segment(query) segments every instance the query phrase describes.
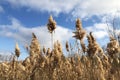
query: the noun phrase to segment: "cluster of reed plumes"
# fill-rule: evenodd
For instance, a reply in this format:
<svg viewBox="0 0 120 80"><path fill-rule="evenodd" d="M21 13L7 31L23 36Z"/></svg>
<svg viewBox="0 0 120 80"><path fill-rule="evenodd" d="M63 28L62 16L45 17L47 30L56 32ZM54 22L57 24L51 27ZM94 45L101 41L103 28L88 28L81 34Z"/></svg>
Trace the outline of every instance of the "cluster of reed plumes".
<svg viewBox="0 0 120 80"><path fill-rule="evenodd" d="M54 42L53 48L46 48L48 49L44 48L46 47L40 48L40 45L36 36L33 32L32 36L32 40L31 43L29 47L26 47L30 55L24 60L22 61L18 61L18 59L20 55L20 49L18 44L16 44L15 52L15 56L14 56L12 61L8 62L4 62L0 63L0 80L119 80L120 78L120 55L119 57L120 51L120 47L118 42L114 37L110 36L110 42L108 43L105 51L101 48L92 34L92 32L91 31L88 35L86 32L82 27L82 25L79 19L77 19L76 24L76 31L72 33L76 34L72 37L76 38L76 40L80 41L80 44L81 48L78 47L78 52L74 53L76 55L72 56L69 56L65 57L63 53L62 46L60 42L58 41ZM55 21L53 21L52 17L50 17L48 25L47 24L49 32L52 33L55 29ZM66 51L70 54L73 52L71 46L67 40L65 47L66 45ZM84 40L85 35L87 35L88 45L88 46L85 45Z"/></svg>

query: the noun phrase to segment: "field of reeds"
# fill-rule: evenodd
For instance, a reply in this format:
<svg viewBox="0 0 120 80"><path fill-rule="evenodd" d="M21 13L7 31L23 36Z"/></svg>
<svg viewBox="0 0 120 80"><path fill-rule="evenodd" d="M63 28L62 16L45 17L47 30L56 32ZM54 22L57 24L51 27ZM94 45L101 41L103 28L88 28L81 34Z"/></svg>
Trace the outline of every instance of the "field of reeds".
<svg viewBox="0 0 120 80"><path fill-rule="evenodd" d="M20 49L18 44L16 44L14 57L13 57L12 61L0 63L0 80L120 80L120 48L119 41L111 35L110 36L110 40L105 49L101 48L101 47L97 42L91 31L88 35L87 32L82 28L82 24L80 20L78 18L76 21L76 26L75 24L76 31L72 32L74 33L73 39L74 38L81 44L77 44L81 46L79 49L79 46L73 56L69 56L69 53L70 55L73 51L72 44L70 44L67 40L65 45L60 45L62 44L58 41L53 42L53 40L54 32L56 28L56 24L55 19L54 21L51 15L49 19L48 19L48 23L47 25L49 33L50 31L51 36L51 40L52 48L50 48L40 47L40 45L36 35L33 32L32 34L32 38L30 46L26 48L29 53L29 55L26 59L22 61L18 61L18 59L20 55ZM64 51L62 50L62 46L64 46L66 47L66 51L68 55L68 56L64 56ZM84 39L86 36L88 43L88 45L85 44Z"/></svg>

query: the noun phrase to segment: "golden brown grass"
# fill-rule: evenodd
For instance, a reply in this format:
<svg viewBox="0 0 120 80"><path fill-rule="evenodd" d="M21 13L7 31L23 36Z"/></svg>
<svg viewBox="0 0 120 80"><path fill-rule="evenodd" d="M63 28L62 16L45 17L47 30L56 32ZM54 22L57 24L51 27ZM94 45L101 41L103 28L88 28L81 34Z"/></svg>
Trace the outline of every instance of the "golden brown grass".
<svg viewBox="0 0 120 80"><path fill-rule="evenodd" d="M15 55L12 61L10 62L4 62L0 63L0 80L119 80L120 78L120 65L119 60L120 62L120 57L118 56L120 53L120 47L117 41L117 40L112 37L110 37L110 41L107 45L107 48L105 53L95 39L91 31L88 36L87 34L88 45L86 46L85 47L84 39L86 32L82 27L81 21L78 19L77 19L76 24L76 28L75 35L74 37L80 41L80 46L81 46L80 50L83 52L76 52L75 56L70 56L66 57L64 56L61 44L59 41L54 42L54 46L51 50L51 48L46 49L44 46L41 51L40 49L40 45L38 41L37 37L33 32L32 36L32 40L30 45L27 49L30 55L24 60L22 61L17 61L16 57L19 57L20 53L20 50L18 44L16 44L15 53ZM48 25L48 29L51 34L53 30L54 32L55 26L55 22L52 18L52 16L51 15L49 21ZM71 47L71 45L69 45L69 42L66 42L65 46L68 53L72 50ZM83 53L87 53L86 54L80 55L78 55Z"/></svg>

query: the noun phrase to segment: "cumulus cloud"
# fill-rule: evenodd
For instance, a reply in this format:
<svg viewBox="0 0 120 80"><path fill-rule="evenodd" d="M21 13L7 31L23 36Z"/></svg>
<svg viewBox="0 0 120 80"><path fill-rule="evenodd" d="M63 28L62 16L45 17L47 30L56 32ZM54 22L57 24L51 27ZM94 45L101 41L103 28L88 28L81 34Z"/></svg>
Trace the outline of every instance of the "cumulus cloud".
<svg viewBox="0 0 120 80"><path fill-rule="evenodd" d="M29 9L40 11L44 11L51 12L59 14L60 13L68 13L72 15L74 17L86 18L90 17L94 15L98 16L108 14L114 13L117 9L120 9L120 0L73 0L75 1L71 0L63 0L65 1L57 0L5 0L7 1L11 4L15 6L22 7L27 7Z"/></svg>
<svg viewBox="0 0 120 80"><path fill-rule="evenodd" d="M78 4L78 8L77 6L76 9L72 12L73 16L76 16L74 17L78 16L82 17L80 18L90 17L94 15L99 16L101 16L107 14L115 13L117 9L120 9L120 1L118 0L110 0L112 1L108 0L85 0L87 1L83 1L79 6Z"/></svg>
<svg viewBox="0 0 120 80"><path fill-rule="evenodd" d="M98 39L103 39L107 37L108 37L107 29L108 27L106 23L96 23L92 26L89 26L85 28L88 32L93 32L94 36Z"/></svg>
<svg viewBox="0 0 120 80"><path fill-rule="evenodd" d="M51 36L49 32L48 31L46 26L41 26L30 28L23 26L19 21L14 18L13 19L12 17L11 22L12 20L11 25L0 25L0 31L1 29L0 33L0 37L1 36L12 38L16 40L14 41L19 41L24 44L29 44L31 40L31 39L32 35L31 37L32 32L34 32L38 38L40 42L41 46L51 47ZM71 30L58 25L57 26L54 36L54 39L57 40L62 41L60 42L65 42L65 41L70 39L72 35L72 31Z"/></svg>

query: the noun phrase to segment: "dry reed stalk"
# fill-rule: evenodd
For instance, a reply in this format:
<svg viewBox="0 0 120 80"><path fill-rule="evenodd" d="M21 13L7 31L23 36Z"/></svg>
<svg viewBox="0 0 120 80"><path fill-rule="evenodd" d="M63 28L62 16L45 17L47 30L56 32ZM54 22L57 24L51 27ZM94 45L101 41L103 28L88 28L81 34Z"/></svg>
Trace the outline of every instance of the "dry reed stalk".
<svg viewBox="0 0 120 80"><path fill-rule="evenodd" d="M48 48L47 51L46 55L49 56L50 56L51 52L50 48Z"/></svg>
<svg viewBox="0 0 120 80"><path fill-rule="evenodd" d="M20 49L18 44L16 42L15 52L15 54L18 58L20 55Z"/></svg>
<svg viewBox="0 0 120 80"><path fill-rule="evenodd" d="M79 18L78 20L77 18L76 23L76 31L72 33L76 34L73 36L73 37L77 39L82 40L84 37L86 33L86 31L82 29L82 25Z"/></svg>
<svg viewBox="0 0 120 80"><path fill-rule="evenodd" d="M69 51L69 45L67 40L66 42L66 49L68 53Z"/></svg>
<svg viewBox="0 0 120 80"><path fill-rule="evenodd" d="M15 53L16 57L17 55L17 61L15 63L16 67L15 68L15 79L19 78L18 77L17 74L18 76L18 69L17 71L18 67L18 58L20 55L20 49L18 44L16 42Z"/></svg>
<svg viewBox="0 0 120 80"><path fill-rule="evenodd" d="M53 35L53 30L54 32L56 28L56 24L55 19L54 21L52 16L50 16L48 20L48 22L47 27L49 31L51 34L51 44L53 49L53 45L54 43L53 40L54 42Z"/></svg>
<svg viewBox="0 0 120 80"><path fill-rule="evenodd" d="M44 46L43 48L43 52L45 55L46 52L46 48Z"/></svg>
<svg viewBox="0 0 120 80"><path fill-rule="evenodd" d="M80 43L83 51L85 54L86 49L83 39L85 36L86 32L83 28L82 30L82 24L79 18L78 20L77 18L76 23L76 31L72 33L76 34L73 36L73 37L79 40L80 40ZM79 50L78 48L78 52L79 54Z"/></svg>
<svg viewBox="0 0 120 80"><path fill-rule="evenodd" d="M84 53L87 51L85 44L83 40L80 41L82 49Z"/></svg>
<svg viewBox="0 0 120 80"><path fill-rule="evenodd" d="M88 41L88 47L87 52L89 56L92 56L98 54L99 55L103 55L103 50L102 49L96 41L92 34L92 33L91 31L87 37Z"/></svg>
<svg viewBox="0 0 120 80"><path fill-rule="evenodd" d="M110 36L110 41L107 45L107 51L109 55L109 56L113 58L119 51L119 44L117 40L112 36Z"/></svg>
<svg viewBox="0 0 120 80"><path fill-rule="evenodd" d="M67 57L64 56L61 44L58 40L54 44L54 49L50 50L50 48L49 48L46 50L44 46L42 52L40 52L40 46L37 39L36 35L33 32L32 37L32 39L29 51L31 55L27 57L24 61L17 61L19 62L18 64L14 57L13 60L13 61L8 62L4 62L0 63L0 80L23 80L119 80L120 74L120 68L119 57L116 55L120 52L119 50L120 46L118 44L117 40L116 40L112 37L110 37L110 43L108 43L107 50L108 54L111 55L112 53L113 57L108 56L107 54L104 54L101 56L100 57L98 53L103 53L102 49L101 48L96 41L94 37L91 32L87 37L88 41L88 46L86 49L84 42L82 38L83 38L84 34L82 34L82 26L80 21L79 18L76 22L76 32L74 33L78 34L76 38L77 38L80 40L81 46L84 52L87 52L89 56L85 55L80 56L78 55ZM66 43L66 50L70 52L71 53L74 51L71 43L70 46L67 41ZM18 45L17 43L15 50L15 56L19 57L21 55L16 52L20 52L20 50ZM41 53L43 52L44 54L42 55ZM78 53L76 52L74 52L74 53ZM40 57L37 56L41 55L40 56ZM53 29L48 29L51 30Z"/></svg>
<svg viewBox="0 0 120 80"><path fill-rule="evenodd" d="M40 55L40 45L38 40L35 34L33 32L32 34L32 40L30 46L30 55L36 57Z"/></svg>
<svg viewBox="0 0 120 80"><path fill-rule="evenodd" d="M76 22L76 30L82 30L82 25L80 19L77 19Z"/></svg>

